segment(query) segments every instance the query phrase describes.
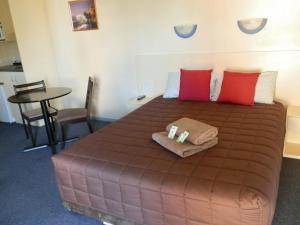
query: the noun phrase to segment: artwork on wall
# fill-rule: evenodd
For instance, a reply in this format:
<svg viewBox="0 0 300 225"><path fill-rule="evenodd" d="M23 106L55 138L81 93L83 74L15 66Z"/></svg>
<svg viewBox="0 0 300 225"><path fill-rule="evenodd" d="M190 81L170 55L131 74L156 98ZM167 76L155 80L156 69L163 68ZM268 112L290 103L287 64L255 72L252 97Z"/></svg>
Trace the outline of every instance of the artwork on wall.
<svg viewBox="0 0 300 225"><path fill-rule="evenodd" d="M98 29L98 25L96 9L95 1L93 0L71 0L73 1L69 1L69 3L72 19L73 31L82 31L93 30Z"/></svg>
<svg viewBox="0 0 300 225"><path fill-rule="evenodd" d="M237 23L239 28L243 33L250 34L255 34L259 32L266 26L268 19L266 18L253 18L251 19L239 20Z"/></svg>
<svg viewBox="0 0 300 225"><path fill-rule="evenodd" d="M183 25L180 25L174 26L174 30L178 37L183 38L190 38L196 33L197 29L197 24L187 24Z"/></svg>

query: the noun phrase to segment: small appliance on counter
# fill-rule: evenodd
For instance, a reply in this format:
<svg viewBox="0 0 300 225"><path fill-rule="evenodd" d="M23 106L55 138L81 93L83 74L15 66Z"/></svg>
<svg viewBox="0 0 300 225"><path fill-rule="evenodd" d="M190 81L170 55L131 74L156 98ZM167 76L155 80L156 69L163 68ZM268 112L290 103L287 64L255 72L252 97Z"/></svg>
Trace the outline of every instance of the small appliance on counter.
<svg viewBox="0 0 300 225"><path fill-rule="evenodd" d="M3 26L1 22L0 23L0 41L5 41L5 38Z"/></svg>
<svg viewBox="0 0 300 225"><path fill-rule="evenodd" d="M21 61L15 60L17 61L14 61L13 65L16 66L22 66L22 65Z"/></svg>

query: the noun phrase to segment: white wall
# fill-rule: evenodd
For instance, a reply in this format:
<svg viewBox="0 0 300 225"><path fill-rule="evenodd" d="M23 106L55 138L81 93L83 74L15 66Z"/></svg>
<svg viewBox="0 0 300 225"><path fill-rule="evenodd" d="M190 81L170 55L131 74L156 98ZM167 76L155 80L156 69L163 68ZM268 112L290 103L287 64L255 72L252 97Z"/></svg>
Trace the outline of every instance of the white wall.
<svg viewBox="0 0 300 225"><path fill-rule="evenodd" d="M274 70L279 71L276 94L278 98L284 100L289 104L300 105L300 100L296 94L300 89L300 69L299 65L300 51L300 30L297 28L300 27L300 1L294 0L275 0L215 0L214 15L215 20L214 31L214 41L215 67L216 71L220 72L227 68L259 69L262 70ZM265 28L259 33L255 35L246 35L238 30L236 20L253 17L268 17L268 22Z"/></svg>
<svg viewBox="0 0 300 225"><path fill-rule="evenodd" d="M208 52L211 48L211 32L210 25L205 22L211 20L211 0L194 0L187 4L185 0L146 1L134 0L96 0L100 27L99 31L81 32L73 32L71 28L71 19L67 1L52 0L47 2L47 11L50 23L50 32L52 37L60 83L66 84L74 89L72 95L65 98L65 107L77 107L83 104L87 79L88 75L94 75L97 82L94 103L94 114L98 117L115 119L127 114L127 103L129 99L143 93L151 95L155 94L153 87L159 82L160 86L164 87L164 79L160 78L165 76L169 69L177 69L181 66L177 63L185 60L188 65L195 61L193 53ZM198 23L200 27L199 35L189 41L183 40L176 37L173 30L174 24L188 23ZM172 60L167 57L170 53L176 56ZM162 64L158 59L163 57L166 64ZM144 61L147 68L145 74ZM162 65L165 65L163 70Z"/></svg>
<svg viewBox="0 0 300 225"><path fill-rule="evenodd" d="M94 76L96 80L96 92L94 96L94 114L99 117L110 118L118 118L126 113L126 102L128 97L134 95L135 87L135 80L133 75L134 45L136 41L131 39L132 23L133 19L131 13L129 1L109 0L111 1L97 1L97 10L100 29L95 31L83 32L73 32L71 25L71 18L67 1L55 0L47 1L48 16L50 21L50 31L53 42L60 83L73 89L72 94L66 97L64 107L76 107L84 105L84 101L88 76Z"/></svg>
<svg viewBox="0 0 300 225"><path fill-rule="evenodd" d="M208 0L171 0L159 1L136 1L135 5L137 29L134 33L137 37L137 49L135 57L135 64L134 66L138 84L138 94L154 95L155 96L161 94L165 87L167 79L167 73L177 71L182 67L202 67L206 68L212 66L213 61L210 53L213 46L213 31L212 27L213 23L213 2ZM197 33L190 39L182 39L176 36L174 30L174 25L179 25L181 24L197 24L198 28Z"/></svg>
<svg viewBox="0 0 300 225"><path fill-rule="evenodd" d="M296 0L146 0L96 0L100 28L98 31L76 32L72 31L68 4L66 0L26 0L22 1L10 0L11 6L22 58L25 65L25 72L29 80L37 79L40 73L55 84L67 86L73 88L73 93L64 99L64 107L76 107L83 106L87 79L89 75L94 75L97 81L96 92L94 100L94 115L103 118L118 118L127 113L126 106L128 99L139 94L156 95L162 92L167 76L167 72L177 70L182 67L205 67L214 66L218 72L231 67L280 70L277 95L290 103L300 105L300 101L293 92L299 89L299 72L298 65L300 54L300 17L300 2ZM261 33L254 35L247 35L240 32L237 26L237 20L250 17L268 17L269 21L265 29ZM198 30L195 36L187 40L177 38L173 30L174 24L198 23ZM41 73L39 65L43 65L44 73Z"/></svg>
<svg viewBox="0 0 300 225"><path fill-rule="evenodd" d="M215 23L214 32L215 32L214 36L215 42L214 41L215 52L228 52L251 51L263 51L286 50L300 50L300 39L298 38L300 33L299 29L296 28L300 26L300 2L297 0L214 0L214 19ZM268 22L264 30L255 35L247 35L241 32L237 27L237 20L255 17L264 17L268 18Z"/></svg>

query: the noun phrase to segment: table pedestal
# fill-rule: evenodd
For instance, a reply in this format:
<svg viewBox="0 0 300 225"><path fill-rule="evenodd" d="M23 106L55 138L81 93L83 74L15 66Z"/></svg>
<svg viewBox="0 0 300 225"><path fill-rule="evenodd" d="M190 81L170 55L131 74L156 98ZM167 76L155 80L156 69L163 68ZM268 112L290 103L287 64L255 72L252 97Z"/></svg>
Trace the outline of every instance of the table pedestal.
<svg viewBox="0 0 300 225"><path fill-rule="evenodd" d="M49 146L51 149L53 155L56 154L56 147L54 143L56 138L54 136L49 117L49 113L47 108L47 104L46 101L41 101L40 104L41 104L41 108L43 113L43 116L45 124L46 131L48 139Z"/></svg>
<svg viewBox="0 0 300 225"><path fill-rule="evenodd" d="M52 155L56 154L56 145L61 144L62 144L62 142L57 142L56 139L51 122L49 118L50 118L49 111L48 113L47 101L42 101L40 102L43 115L44 122L48 140L48 144L40 145L25 149L24 152L28 152L44 148L49 147L51 148ZM66 140L64 143L66 143L74 141L80 138L78 137L76 137Z"/></svg>

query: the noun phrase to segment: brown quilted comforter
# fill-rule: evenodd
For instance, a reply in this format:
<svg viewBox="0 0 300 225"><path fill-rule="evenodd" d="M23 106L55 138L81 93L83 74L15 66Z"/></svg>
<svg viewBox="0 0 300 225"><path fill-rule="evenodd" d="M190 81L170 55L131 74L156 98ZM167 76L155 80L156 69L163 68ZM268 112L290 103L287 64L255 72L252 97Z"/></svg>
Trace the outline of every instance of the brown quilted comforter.
<svg viewBox="0 0 300 225"><path fill-rule="evenodd" d="M212 103L188 102L180 102L176 100L165 100L159 97L120 120L79 141L68 149L53 157L54 167L62 200L141 224L152 225L270 225L274 214L277 195L285 130L285 108L279 103L272 105L258 104L252 107ZM183 159L165 150L151 139L152 133L164 130L166 125L182 117L186 117L204 122L219 128L219 144L211 149L202 152L190 157Z"/></svg>

